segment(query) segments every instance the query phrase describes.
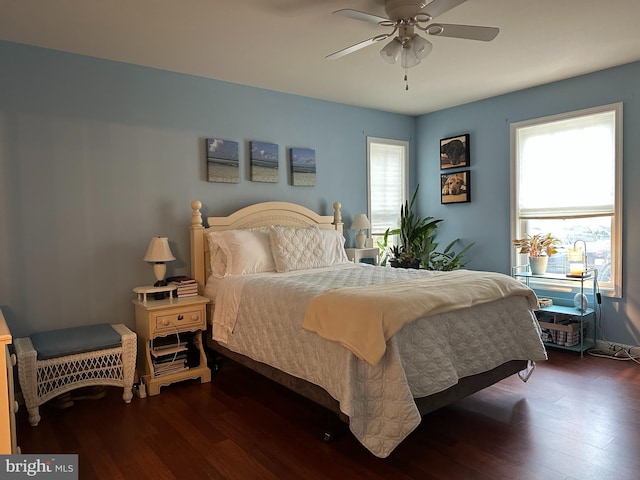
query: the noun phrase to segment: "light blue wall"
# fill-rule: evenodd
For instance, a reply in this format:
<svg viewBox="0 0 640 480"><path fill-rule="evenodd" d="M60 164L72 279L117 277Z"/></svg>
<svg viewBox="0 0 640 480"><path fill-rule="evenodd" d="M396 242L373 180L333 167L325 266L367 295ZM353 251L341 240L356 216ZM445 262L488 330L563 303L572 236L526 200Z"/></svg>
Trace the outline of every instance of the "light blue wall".
<svg viewBox="0 0 640 480"><path fill-rule="evenodd" d="M438 235L443 243L453 238L477 242L470 254L470 268L509 272L509 123L619 101L624 101L624 296L622 300L603 299L604 338L628 344L640 344L640 254L634 246L640 242L640 219L634 215L640 193L633 183L640 178L638 126L640 111L636 98L640 77L640 62L415 118L359 108L162 71L9 43L0 43L0 305L15 336L22 336L34 331L106 321L133 325L132 287L153 281L151 267L141 260L151 235L168 235L177 260L168 264L168 274L189 273L188 229L191 199L201 199L204 215L222 215L257 201L281 200L296 202L330 215L333 200L342 201L346 226L355 213L366 211L366 135L411 141L412 184L421 183L420 214L444 218ZM438 139L461 133L471 133L472 203L440 205ZM204 140L208 136L240 141L243 160L240 185L210 184L205 177ZM272 141L280 146L281 172L278 184L262 184L249 181L246 155L249 140ZM315 147L319 163L316 187L288 186L286 155L287 147ZM353 244L353 232L346 230L349 244Z"/></svg>
<svg viewBox="0 0 640 480"><path fill-rule="evenodd" d="M20 45L0 41L0 304L14 336L50 329L100 322L133 324L132 287L153 282L152 267L141 260L152 235L168 235L177 260L168 264L168 275L189 272L188 229L193 198L204 202L203 215L224 215L255 202L276 200L296 202L328 215L335 200L343 202L343 220L348 228L354 213L366 212L366 135L410 141L414 152L414 117L379 112L195 77ZM204 139L208 137L240 141L242 182L232 185L206 182ZM250 182L247 154L250 139L275 143L280 147L280 179L276 185ZM307 147L316 149L318 184L314 187L292 187L288 183L286 155L289 147ZM353 244L353 232L345 230L349 244Z"/></svg>
<svg viewBox="0 0 640 480"><path fill-rule="evenodd" d="M510 150L509 127L514 122L618 102L624 102L624 164L623 299L603 298L602 327L605 339L632 345L640 343L640 250L636 247L640 242L640 217L636 212L640 204L640 190L636 185L640 179L640 105L637 98L640 93L640 63L634 63L555 83L525 90L421 116L417 120L417 181L421 184L420 213L445 219L439 233L443 238L459 238L477 243L471 250L469 268L492 270L508 273L510 268ZM472 200L470 204L441 205L439 191L439 139L463 133L470 133Z"/></svg>

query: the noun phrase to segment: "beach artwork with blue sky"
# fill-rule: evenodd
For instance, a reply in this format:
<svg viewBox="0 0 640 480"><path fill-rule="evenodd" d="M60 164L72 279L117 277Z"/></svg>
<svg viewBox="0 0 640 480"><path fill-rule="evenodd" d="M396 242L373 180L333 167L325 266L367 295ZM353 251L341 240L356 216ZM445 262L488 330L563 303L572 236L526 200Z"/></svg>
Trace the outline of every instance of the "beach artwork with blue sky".
<svg viewBox="0 0 640 480"><path fill-rule="evenodd" d="M212 138L206 138L207 170L208 182L229 183L239 183L239 146L238 142Z"/></svg>
<svg viewBox="0 0 640 480"><path fill-rule="evenodd" d="M257 182L278 183L278 169L279 165L278 148L277 144L253 141L250 144L251 176L251 180Z"/></svg>
<svg viewBox="0 0 640 480"><path fill-rule="evenodd" d="M316 159L315 150L306 148L290 148L291 173L292 185L297 186L312 186L316 184Z"/></svg>

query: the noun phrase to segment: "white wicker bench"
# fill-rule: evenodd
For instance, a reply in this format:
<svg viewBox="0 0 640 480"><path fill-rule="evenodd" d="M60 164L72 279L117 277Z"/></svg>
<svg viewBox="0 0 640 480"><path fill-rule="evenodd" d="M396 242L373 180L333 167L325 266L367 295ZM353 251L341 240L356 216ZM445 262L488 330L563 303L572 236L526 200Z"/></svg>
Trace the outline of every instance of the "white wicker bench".
<svg viewBox="0 0 640 480"><path fill-rule="evenodd" d="M48 347L48 353L43 355L34 348L31 337L20 338L13 340L18 360L18 372L19 382L28 412L30 425L36 426L40 422L39 406L59 395L78 388L97 385L120 386L124 388L123 398L126 403L130 403L133 396L137 342L136 334L122 324L111 325L101 324L39 333L35 344ZM100 332L109 332L108 325L120 336L119 344L116 336L111 333L101 346ZM70 338L76 340L72 347L65 341ZM56 343L59 347L57 352Z"/></svg>

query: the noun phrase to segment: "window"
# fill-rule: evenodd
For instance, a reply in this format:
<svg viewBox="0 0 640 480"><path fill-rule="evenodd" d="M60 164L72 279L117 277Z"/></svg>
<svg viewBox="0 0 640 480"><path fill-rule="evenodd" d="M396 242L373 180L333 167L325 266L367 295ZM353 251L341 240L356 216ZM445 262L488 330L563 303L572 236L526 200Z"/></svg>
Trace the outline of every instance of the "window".
<svg viewBox="0 0 640 480"><path fill-rule="evenodd" d="M586 245L588 267L598 269L599 286L604 293L613 296L621 296L622 176L622 103L601 107L523 122L511 124L512 164L512 238L520 238L526 234L550 233L561 240L564 248L549 259L548 273L568 273L567 248ZM514 250L512 264L522 263Z"/></svg>
<svg viewBox="0 0 640 480"><path fill-rule="evenodd" d="M368 137L367 142L368 203L369 218L371 223L371 235L375 244L377 240L381 239L387 229L399 228L400 223L400 210L407 198L408 184L407 180L408 172L408 152L409 146L408 142Z"/></svg>

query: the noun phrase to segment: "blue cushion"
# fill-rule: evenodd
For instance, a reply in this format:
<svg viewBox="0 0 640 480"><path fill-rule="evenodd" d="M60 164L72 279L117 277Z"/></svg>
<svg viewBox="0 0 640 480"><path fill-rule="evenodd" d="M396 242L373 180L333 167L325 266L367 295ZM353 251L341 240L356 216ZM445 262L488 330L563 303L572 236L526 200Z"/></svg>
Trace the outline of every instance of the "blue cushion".
<svg viewBox="0 0 640 480"><path fill-rule="evenodd" d="M30 335L31 342L37 353L38 360L42 360L75 354L83 353L117 347L121 345L121 336L109 323L100 324L63 329L41 332Z"/></svg>

